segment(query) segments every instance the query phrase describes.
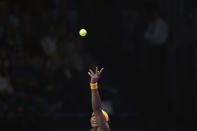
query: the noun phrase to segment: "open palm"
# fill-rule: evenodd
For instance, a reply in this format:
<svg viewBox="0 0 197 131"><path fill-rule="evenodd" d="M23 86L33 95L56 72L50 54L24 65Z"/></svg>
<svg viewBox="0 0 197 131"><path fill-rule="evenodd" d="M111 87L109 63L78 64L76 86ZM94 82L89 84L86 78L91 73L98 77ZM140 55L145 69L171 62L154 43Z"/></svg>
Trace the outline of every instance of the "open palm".
<svg viewBox="0 0 197 131"><path fill-rule="evenodd" d="M104 69L105 68L101 68L100 72L98 69L98 67L96 67L96 71L94 73L90 68L88 73L91 78L91 82L90 80L91 83L96 83L99 79L101 74Z"/></svg>

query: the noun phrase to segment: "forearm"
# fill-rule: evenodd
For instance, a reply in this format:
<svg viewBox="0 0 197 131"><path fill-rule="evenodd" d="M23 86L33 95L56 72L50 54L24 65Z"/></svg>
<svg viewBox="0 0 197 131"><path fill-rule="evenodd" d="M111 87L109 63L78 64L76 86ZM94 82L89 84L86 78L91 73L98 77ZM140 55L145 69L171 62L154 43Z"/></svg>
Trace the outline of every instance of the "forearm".
<svg viewBox="0 0 197 131"><path fill-rule="evenodd" d="M101 100L98 89L91 89L92 99L92 108L94 112L96 112L100 110L101 108Z"/></svg>

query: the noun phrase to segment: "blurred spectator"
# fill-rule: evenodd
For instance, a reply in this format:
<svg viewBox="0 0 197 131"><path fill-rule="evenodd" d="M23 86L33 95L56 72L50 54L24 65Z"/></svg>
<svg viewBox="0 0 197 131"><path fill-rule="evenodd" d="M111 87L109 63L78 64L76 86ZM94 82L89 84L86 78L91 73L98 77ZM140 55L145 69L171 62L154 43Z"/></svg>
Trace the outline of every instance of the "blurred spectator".
<svg viewBox="0 0 197 131"><path fill-rule="evenodd" d="M50 27L50 29L48 31L47 35L43 38L41 42L43 50L46 56L51 56L56 50L56 44L57 40L56 33L54 27Z"/></svg>
<svg viewBox="0 0 197 131"><path fill-rule="evenodd" d="M3 71L1 67L0 72L0 93L12 93L14 90L12 86L8 77L4 71L4 69Z"/></svg>
<svg viewBox="0 0 197 131"><path fill-rule="evenodd" d="M0 65L4 68L2 70L8 74L8 73L10 70L9 71L11 63L10 59L11 55L9 52L10 52L10 49L4 45L5 46L1 46L0 49Z"/></svg>
<svg viewBox="0 0 197 131"><path fill-rule="evenodd" d="M65 110L70 110L70 112L73 108L73 111L78 109L75 107L78 99L83 98L80 96L84 95L80 92L82 91L81 85L77 82L75 81L79 81L78 75L79 76L77 71L73 67L71 62L70 57L65 55L63 59L63 64L61 68L57 71L56 80L57 78L57 84L56 84L59 89L59 90L61 93L61 99L65 100L64 101L64 103L66 103L70 105L68 109L67 105ZM77 94L74 98L73 95L69 92L74 92Z"/></svg>
<svg viewBox="0 0 197 131"><path fill-rule="evenodd" d="M76 105L77 101L81 98L85 98L88 99L88 93L85 88L89 86L87 82L87 69L94 64L92 63L89 56L88 56L84 46L84 42L82 38L78 38L72 31L76 31L77 27L79 14L78 9L78 1L74 0L58 0L42 1L38 0L30 1L20 0L20 2L0 0L0 16L2 20L0 22L0 64L2 67L1 71L6 74L0 74L0 104L2 104L2 113L13 113L26 114L42 113L50 111L54 113L59 112L87 111L88 107L84 107L79 110ZM81 102L80 105L89 104L89 102ZM76 92L77 96L73 96L71 92Z"/></svg>
<svg viewBox="0 0 197 131"><path fill-rule="evenodd" d="M67 12L67 16L69 24L71 27L71 31L77 31L79 17L78 6L79 2L78 4L78 0L67 0L67 5L71 5L69 6L68 7Z"/></svg>
<svg viewBox="0 0 197 131"><path fill-rule="evenodd" d="M149 43L149 44L157 46L165 44L167 40L168 36L168 26L166 22L161 17L159 13L159 10L157 9L153 9L151 16L151 22L149 24L147 29L144 34L144 39L148 41Z"/></svg>
<svg viewBox="0 0 197 131"><path fill-rule="evenodd" d="M48 106L44 99L42 98L40 90L40 86L38 82L38 73L40 72L39 68L35 68L35 66L30 65L30 64L27 58L29 57L25 56L23 55L25 54L19 54L16 58L12 65L11 72L11 78L14 88L15 92L13 97L12 95L12 98L16 99L16 103L17 107L19 103L20 106L20 103L24 106L19 108L21 109L21 108L25 108L26 112L33 111L38 113L45 112L47 113L48 111Z"/></svg>
<svg viewBox="0 0 197 131"><path fill-rule="evenodd" d="M18 31L21 24L20 16L19 7L18 6L14 6L14 8L10 14L8 20L9 24L13 26L14 29Z"/></svg>
<svg viewBox="0 0 197 131"><path fill-rule="evenodd" d="M28 81L28 78L30 78L32 72L28 69L27 64L27 60L22 54L18 56L17 56L14 63L12 64L11 73L11 78L15 88L18 91L25 91L23 90L27 91L27 88L25 88Z"/></svg>
<svg viewBox="0 0 197 131"><path fill-rule="evenodd" d="M73 86L73 84L72 84L76 79L77 73L75 69L73 67L69 57L68 56L64 56L63 60L63 64L59 71L57 72L61 74L56 75L60 78L57 80L61 80L59 82L63 83L63 81L65 85L68 85L68 87ZM67 86L63 86L65 87Z"/></svg>
<svg viewBox="0 0 197 131"><path fill-rule="evenodd" d="M43 66L43 67L40 74L40 82L43 95L50 101L48 98L47 92L49 91L53 91L54 87L55 89L56 79L55 81L56 71L57 71L53 65L52 61L50 60L52 59L47 59ZM53 97L51 94L49 97Z"/></svg>
<svg viewBox="0 0 197 131"><path fill-rule="evenodd" d="M153 78L152 77L153 82L152 84L156 82L159 77L157 76L162 76L163 68L165 61L165 51L168 35L168 26L164 19L162 17L161 19L160 13L158 8L152 8L150 12L150 22L145 32L144 33L144 39L146 40L144 45L147 47L147 52L146 56L148 57L148 69L151 73ZM158 83L161 83L161 80L158 80ZM160 73L158 74L153 74L155 73Z"/></svg>
<svg viewBox="0 0 197 131"><path fill-rule="evenodd" d="M73 35L75 34L70 34L69 38L68 38L66 42L65 40L65 50L71 59L71 62L76 70L80 72L82 72L84 69L84 58L85 52L84 48L83 41L82 39L76 38L77 37Z"/></svg>
<svg viewBox="0 0 197 131"><path fill-rule="evenodd" d="M148 94L147 94L149 99L148 103L149 103L150 117L154 119L153 117L157 117L159 116L157 113L161 114L162 113L157 111L162 111L166 101L166 99L164 93L163 95L165 86L164 83L164 76L166 59L165 54L166 56L166 47L168 35L168 26L164 19L160 17L160 13L158 8L152 8L150 12L150 22L148 25L147 29L144 34L144 39L146 40L147 54L145 54L147 57L148 65L147 63L148 70L145 78L149 88L145 89Z"/></svg>
<svg viewBox="0 0 197 131"><path fill-rule="evenodd" d="M11 47L11 48L15 46L16 44L15 45L16 41L16 35L14 33L14 29L9 25L7 25L5 29L4 38L4 39L3 43L4 41L3 45L4 43L7 47Z"/></svg>

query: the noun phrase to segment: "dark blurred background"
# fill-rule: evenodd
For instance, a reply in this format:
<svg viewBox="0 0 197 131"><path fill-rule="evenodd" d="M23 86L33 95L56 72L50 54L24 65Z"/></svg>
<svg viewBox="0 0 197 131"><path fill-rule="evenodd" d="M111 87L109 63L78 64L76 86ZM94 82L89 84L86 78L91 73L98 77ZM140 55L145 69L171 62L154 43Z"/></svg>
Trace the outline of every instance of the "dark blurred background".
<svg viewBox="0 0 197 131"><path fill-rule="evenodd" d="M196 81L197 75L196 65L197 59L197 6L193 0L93 0L0 0L0 129L86 129L90 128L89 120L92 112L91 105L88 70L90 68L94 69L96 66L105 68L103 75L99 82L100 90L103 102L103 108L110 114L111 120L110 124L112 129L153 128L192 128L196 127L197 113L197 85ZM78 33L81 28L85 28L88 32L87 37L80 37Z"/></svg>

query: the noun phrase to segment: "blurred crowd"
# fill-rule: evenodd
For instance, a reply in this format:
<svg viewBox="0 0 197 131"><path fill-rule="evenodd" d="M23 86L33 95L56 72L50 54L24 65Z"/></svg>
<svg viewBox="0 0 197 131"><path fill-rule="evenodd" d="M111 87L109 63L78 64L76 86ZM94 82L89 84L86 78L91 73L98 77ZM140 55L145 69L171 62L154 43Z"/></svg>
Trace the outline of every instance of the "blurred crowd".
<svg viewBox="0 0 197 131"><path fill-rule="evenodd" d="M76 34L77 26L77 12L75 6L74 1L70 1L72 6L68 6L69 1L61 0L46 0L48 1L38 0L29 1L23 0L18 0L14 1L10 0L0 0L0 81L0 114L17 113L25 113L32 112L39 113L70 112L84 111L87 110L88 106L84 106L80 109L81 105L90 103L86 99L88 95L87 89L88 85L88 79L87 70L94 62L86 49L84 40ZM84 99L83 101L79 99Z"/></svg>
<svg viewBox="0 0 197 131"><path fill-rule="evenodd" d="M165 1L148 1L144 0L128 2L119 0L110 1L102 0L95 1L83 0L0 0L0 117L9 114L27 114L31 115L38 114L48 114L65 113L76 114L80 112L91 113L91 108L89 84L88 68L92 68L103 63L105 70L105 80L100 82L103 108L113 117L117 117L117 125L120 124L119 117L123 120L127 117L132 117L133 120L149 120L151 126L155 126L154 120L161 120L165 122L174 115L174 111L178 112L179 104L173 105L183 101L181 94L177 103L175 91L179 92L177 87L183 87L187 84L184 78L188 76L181 73L184 66L190 56L186 49L170 49L176 39L181 42L182 38L178 37L179 30L175 29L175 24L180 24L178 18L176 21L176 10L181 10L178 8L174 10L174 6L178 7L175 2L166 2L166 8L161 4ZM88 37L84 38L79 36L78 32L82 28L88 29ZM191 25L195 23L188 18L187 23ZM190 37L186 30L185 32L188 36L183 35L185 40ZM195 19L194 15L187 15ZM173 78L176 73L178 78ZM192 43L196 43L191 38ZM175 87L173 83L178 83ZM139 122L140 127L143 123ZM181 104L180 107L186 107ZM174 54L174 58L170 59ZM181 80L185 84L181 84ZM181 44L176 45L181 47ZM186 50L184 55L183 50ZM178 36L171 36L175 34ZM181 69L174 69L179 67Z"/></svg>
<svg viewBox="0 0 197 131"><path fill-rule="evenodd" d="M89 86L88 68L93 67L99 63L99 57L108 64L104 65L107 69L105 73L105 85L101 83L105 90L102 94L106 97L103 100L103 107L107 108L107 112L112 113L113 109L125 112L144 112L147 114L155 115L155 112L160 112L164 105L162 99L167 99L162 97L164 86L163 81L166 50L166 46L168 41L168 24L162 17L158 8L152 8L148 10L126 10L116 9L116 6L108 8L101 13L99 4L97 8L91 7L86 11L91 10L85 18L89 16L93 16L93 18L89 18L91 22L90 26L94 26L90 36L97 45L87 45L87 41L78 35L79 25L81 18L79 11L83 6L76 0L15 0L0 0L0 95L0 115L8 114L12 113L17 114L51 114L59 112L90 112L91 108ZM121 30L122 34L115 34L116 30ZM126 76L130 73L130 77L122 78L118 76ZM119 10L122 16L117 16ZM93 20L100 20L97 24ZM148 84L152 88L146 88ZM97 37L102 33L102 37ZM133 101L128 103L128 99ZM156 95L153 90L158 92ZM115 19L120 22L114 22ZM98 58L96 62L94 57ZM143 93L144 97L141 97ZM152 113L146 113L147 111Z"/></svg>

